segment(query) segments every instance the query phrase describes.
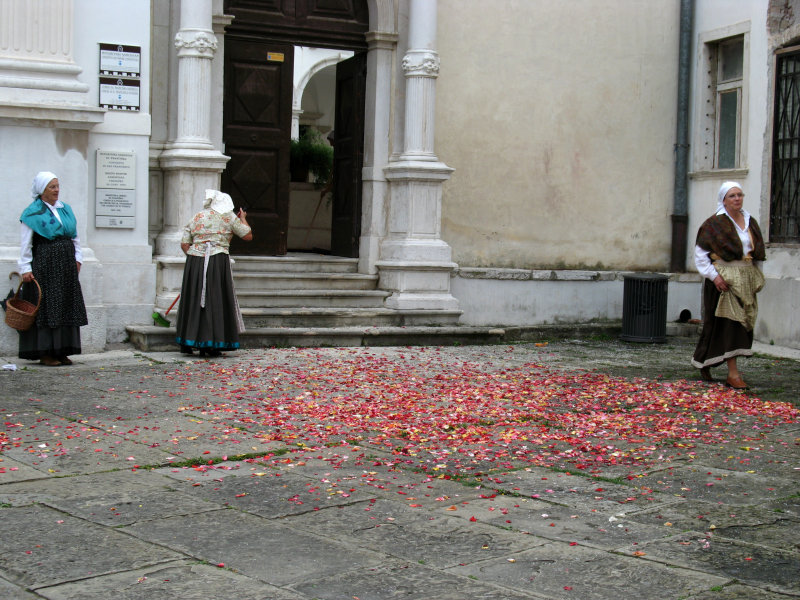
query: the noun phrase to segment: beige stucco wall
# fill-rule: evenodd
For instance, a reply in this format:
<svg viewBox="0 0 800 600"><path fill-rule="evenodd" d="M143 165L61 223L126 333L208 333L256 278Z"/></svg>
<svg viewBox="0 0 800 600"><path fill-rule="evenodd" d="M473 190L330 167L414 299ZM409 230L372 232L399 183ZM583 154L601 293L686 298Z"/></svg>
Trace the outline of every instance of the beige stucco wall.
<svg viewBox="0 0 800 600"><path fill-rule="evenodd" d="M667 270L669 265L675 137L679 0L584 0L580 2L555 2L551 0L439 0L438 46L442 67L437 81L436 154L455 171L444 187L442 237L452 247L454 260L462 266L493 266L523 268L581 268Z"/></svg>

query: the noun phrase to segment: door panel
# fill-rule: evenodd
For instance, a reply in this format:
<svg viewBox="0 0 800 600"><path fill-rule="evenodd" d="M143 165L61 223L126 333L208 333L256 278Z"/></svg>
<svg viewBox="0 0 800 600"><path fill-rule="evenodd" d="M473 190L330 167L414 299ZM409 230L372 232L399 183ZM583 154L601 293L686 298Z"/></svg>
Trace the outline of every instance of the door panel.
<svg viewBox="0 0 800 600"><path fill-rule="evenodd" d="M234 238L231 245L231 253L238 254L281 255L286 253L289 193L289 145L291 121L293 46L286 44L227 36L225 52L225 97L223 115L223 138L226 154L232 157L222 175L222 189L232 196L235 206L244 208L253 230L254 241L247 243Z"/></svg>
<svg viewBox="0 0 800 600"><path fill-rule="evenodd" d="M366 53L360 53L345 61L338 63L336 78L334 162L331 249L332 254L341 256L358 257L361 220L361 171L363 163L364 109L366 78Z"/></svg>
<svg viewBox="0 0 800 600"><path fill-rule="evenodd" d="M369 20L367 0L224 0L224 13L236 17L227 28L228 34L242 34L303 45L358 50L366 49L365 33L369 30Z"/></svg>

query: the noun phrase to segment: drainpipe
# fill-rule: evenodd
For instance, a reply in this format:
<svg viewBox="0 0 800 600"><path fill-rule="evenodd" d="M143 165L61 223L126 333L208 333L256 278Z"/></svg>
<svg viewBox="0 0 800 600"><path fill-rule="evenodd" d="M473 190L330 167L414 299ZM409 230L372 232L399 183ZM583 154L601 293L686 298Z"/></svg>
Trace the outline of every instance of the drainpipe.
<svg viewBox="0 0 800 600"><path fill-rule="evenodd" d="M674 195L672 221L672 238L670 272L686 272L687 253L688 195L689 125L689 120L691 48L693 31L694 0L681 0L680 13L678 93L677 110L677 125L675 151Z"/></svg>

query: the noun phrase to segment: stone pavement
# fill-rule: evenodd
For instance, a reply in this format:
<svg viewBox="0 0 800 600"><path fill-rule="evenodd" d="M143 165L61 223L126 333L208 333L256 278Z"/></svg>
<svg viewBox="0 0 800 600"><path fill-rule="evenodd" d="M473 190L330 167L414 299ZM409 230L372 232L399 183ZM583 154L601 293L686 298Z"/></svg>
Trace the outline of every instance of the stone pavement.
<svg viewBox="0 0 800 600"><path fill-rule="evenodd" d="M233 405L247 400L242 373L265 372L262 397L269 399L282 374L269 370L326 361L372 359L416 364L431 353L409 348L273 349L243 351L215 360L217 381L208 379L209 362L170 353L144 353L123 346L100 354L77 356L72 367L47 368L8 356L0 359L19 368L0 372L0 409L6 446L0 457L0 599L234 599L238 600L545 599L777 600L800 597L800 425L795 421L757 432L757 415L741 421L742 442L700 445L637 472L618 465L583 472L563 467L519 466L513 470L492 468L466 476L444 476L393 463L388 448L367 444L302 451L301 443L277 442L251 435L253 424L243 421L231 426L217 395L214 413L198 408L222 387ZM672 338L662 345L631 345L608 339L562 340L507 346L439 348L437 361L476 364L487 373L538 363L563 374L577 369L670 382L697 376L688 364L694 339ZM799 402L800 352L757 345L758 355L742 364L745 376L763 400ZM281 388L288 402L292 388L311 399L309 382L297 381Z"/></svg>

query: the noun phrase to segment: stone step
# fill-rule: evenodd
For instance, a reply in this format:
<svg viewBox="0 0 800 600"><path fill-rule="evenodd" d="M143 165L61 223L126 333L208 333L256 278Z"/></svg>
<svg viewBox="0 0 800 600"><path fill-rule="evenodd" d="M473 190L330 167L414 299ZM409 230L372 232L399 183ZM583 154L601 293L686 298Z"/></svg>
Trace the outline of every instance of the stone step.
<svg viewBox="0 0 800 600"><path fill-rule="evenodd" d="M374 275L355 273L278 272L233 271L234 282L237 292L241 290L333 290L374 290L377 284L378 276Z"/></svg>
<svg viewBox="0 0 800 600"><path fill-rule="evenodd" d="M282 273L293 272L340 273L356 273L358 269L358 259L324 255L311 253L290 253L283 256L235 256L232 268L234 274L244 272L278 272Z"/></svg>
<svg viewBox="0 0 800 600"><path fill-rule="evenodd" d="M242 315L247 329L253 329L277 327L290 328L333 328L354 327L453 326L457 324L461 311L401 311L383 308L286 308L282 309L242 308Z"/></svg>
<svg viewBox="0 0 800 600"><path fill-rule="evenodd" d="M305 290L243 290L237 288L237 297L242 308L374 308L382 308L384 301L391 293L380 290L323 290L319 289Z"/></svg>
<svg viewBox="0 0 800 600"><path fill-rule="evenodd" d="M240 335L241 348L288 347L320 347L325 346L338 347L361 346L460 345L490 344L503 341L505 330L496 328L453 326L446 327L426 326L407 327L347 327L289 328L257 328L249 329ZM175 339L175 329L155 326L128 326L127 330L130 342L138 349L144 351L179 351Z"/></svg>

